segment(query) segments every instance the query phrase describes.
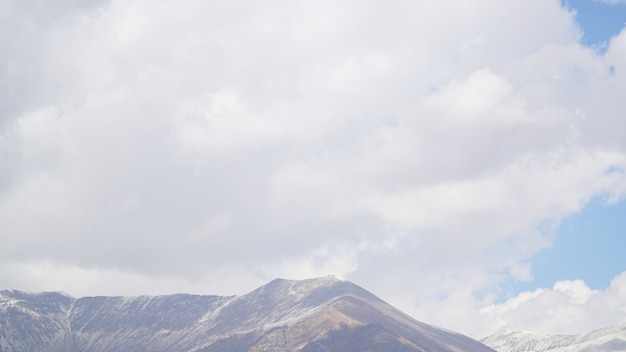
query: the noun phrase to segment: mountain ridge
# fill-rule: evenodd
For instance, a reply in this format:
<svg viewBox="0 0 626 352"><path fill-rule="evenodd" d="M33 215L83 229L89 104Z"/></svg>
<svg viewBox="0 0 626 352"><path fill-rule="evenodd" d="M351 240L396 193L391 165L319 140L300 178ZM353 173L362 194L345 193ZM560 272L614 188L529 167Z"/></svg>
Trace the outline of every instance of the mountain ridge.
<svg viewBox="0 0 626 352"><path fill-rule="evenodd" d="M556 335L542 334L526 331L514 331L504 330L480 340L485 344L493 348L499 352L542 352L546 351L553 352L614 352L626 350L626 322L613 325L587 332L576 334L560 334Z"/></svg>
<svg viewBox="0 0 626 352"><path fill-rule="evenodd" d="M437 351L445 352L460 351L493 352L491 348L465 336L417 321L356 284L331 277L299 280L276 279L246 294L239 296L226 296L179 294L158 296L93 296L76 298L61 292L30 293L17 290L0 290L0 325L0 352L15 352L45 350L50 352L117 351L219 352L290 351L316 352L327 351L388 351L392 352Z"/></svg>

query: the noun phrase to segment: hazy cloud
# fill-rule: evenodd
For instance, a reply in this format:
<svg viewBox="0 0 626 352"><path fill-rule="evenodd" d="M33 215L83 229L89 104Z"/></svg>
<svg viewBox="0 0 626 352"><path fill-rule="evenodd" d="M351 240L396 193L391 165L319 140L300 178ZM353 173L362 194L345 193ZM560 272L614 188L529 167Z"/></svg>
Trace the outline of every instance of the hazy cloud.
<svg viewBox="0 0 626 352"><path fill-rule="evenodd" d="M613 5L620 4L626 4L626 1L622 0L595 0L595 1Z"/></svg>

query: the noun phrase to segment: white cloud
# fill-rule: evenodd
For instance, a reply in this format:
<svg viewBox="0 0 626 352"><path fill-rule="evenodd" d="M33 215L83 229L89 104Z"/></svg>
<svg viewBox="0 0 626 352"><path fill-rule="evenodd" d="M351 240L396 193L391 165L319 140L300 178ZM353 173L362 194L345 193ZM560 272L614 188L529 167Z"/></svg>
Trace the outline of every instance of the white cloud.
<svg viewBox="0 0 626 352"><path fill-rule="evenodd" d="M80 6L69 1L59 8L30 7L11 0L0 11L9 30L0 31L0 79L4 104L0 106L0 266L4 285L33 289L64 289L76 294L130 294L219 288L219 293L240 293L276 276L302 277L333 274L352 279L424 319L477 334L490 328L472 323L480 308L493 302L500 279L530 280L532 254L551 244L551 227L598 195L625 196L625 173L608 171L626 169L623 110L625 33L612 40L604 57L576 44L580 35L571 15L554 1L468 1L414 2L363 1L298 3L232 1L226 2L117 0ZM119 282L102 293L103 282Z"/></svg>
<svg viewBox="0 0 626 352"><path fill-rule="evenodd" d="M552 288L539 288L532 291L522 292L504 301L493 301L493 297L487 296L479 300L474 293L463 290L456 290L450 294L423 304L412 311L414 315L429 317L432 323L463 331L477 338L482 338L505 329L513 331L521 330L547 334L571 334L585 332L626 321L626 271L614 277L608 287L596 290L590 289L583 280L557 281Z"/></svg>
<svg viewBox="0 0 626 352"><path fill-rule="evenodd" d="M556 282L552 288L538 289L532 292L524 292L501 303L486 306L481 311L481 317L496 324L491 325L494 333L497 329L522 330L531 330L537 332L549 334L586 332L620 322L626 321L626 271L614 278L608 287L600 290L592 290L582 280L564 281Z"/></svg>

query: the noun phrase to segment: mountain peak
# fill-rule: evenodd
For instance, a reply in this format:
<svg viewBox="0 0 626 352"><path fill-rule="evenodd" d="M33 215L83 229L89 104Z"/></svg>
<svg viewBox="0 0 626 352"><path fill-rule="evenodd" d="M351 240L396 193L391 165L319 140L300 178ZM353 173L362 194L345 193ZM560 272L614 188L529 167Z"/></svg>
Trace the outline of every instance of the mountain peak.
<svg viewBox="0 0 626 352"><path fill-rule="evenodd" d="M298 351L307 352L330 351L387 351L414 352L426 350L436 352L462 351L493 352L490 348L467 337L418 322L355 284L330 276L304 280L277 279L245 295L229 297L188 295L184 294L147 297L88 297L73 299L60 294L24 295L11 304L0 299L0 322L0 336L8 337L0 340L0 351L21 352L39 350L64 352L142 350L159 352L184 351L197 352Z"/></svg>
<svg viewBox="0 0 626 352"><path fill-rule="evenodd" d="M261 287L268 287L289 286L294 287L292 286L308 287L312 289L319 287L328 286L332 285L339 282L345 282L333 275L328 275L326 276L308 279L296 280L280 278L275 279L271 281L267 284Z"/></svg>
<svg viewBox="0 0 626 352"><path fill-rule="evenodd" d="M276 301L288 301L293 302L304 299L308 297L317 301L330 299L340 295L345 294L350 291L362 290L358 286L346 281L339 279L334 276L327 276L317 278L300 280L276 279L246 295L241 296L240 299L247 299L265 294L267 300L271 296Z"/></svg>

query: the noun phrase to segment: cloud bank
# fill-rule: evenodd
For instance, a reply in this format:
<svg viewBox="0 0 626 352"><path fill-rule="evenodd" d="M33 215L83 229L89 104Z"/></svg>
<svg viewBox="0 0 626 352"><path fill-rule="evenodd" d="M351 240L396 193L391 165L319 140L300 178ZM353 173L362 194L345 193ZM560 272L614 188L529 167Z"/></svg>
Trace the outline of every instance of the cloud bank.
<svg viewBox="0 0 626 352"><path fill-rule="evenodd" d="M552 288L544 288L529 292L525 292L502 303L490 305L482 308L481 313L489 322L498 321L502 327L519 330L532 326L539 331L550 334L587 332L602 326L607 326L624 320L626 312L626 272L615 277L607 288L600 290L592 290L581 280L557 281ZM527 314L519 314L523 310Z"/></svg>
<svg viewBox="0 0 626 352"><path fill-rule="evenodd" d="M7 1L0 8L0 280L3 286L33 290L65 290L73 294L155 294L182 291L222 294L242 293L278 276L296 278L333 274L355 281L421 319L477 336L515 324L512 316L530 302L560 300L567 310L574 290L577 302L597 302L622 281L620 275L605 292L587 292L582 282L565 282L499 303L501 282L532 279L532 255L551 244L552 232L559 220L582 209L595 196L618 202L626 193L626 143L622 93L626 88L626 31L612 39L604 56L579 45L580 33L570 13L555 1L442 1L438 2L320 1L314 3L186 0L176 1L109 1L41 3ZM524 328L571 329L571 322L537 316L525 322ZM624 319L623 311L610 317ZM620 303L624 295L612 295Z"/></svg>

